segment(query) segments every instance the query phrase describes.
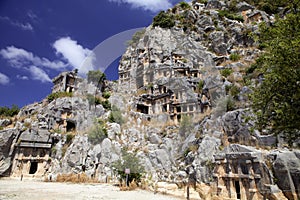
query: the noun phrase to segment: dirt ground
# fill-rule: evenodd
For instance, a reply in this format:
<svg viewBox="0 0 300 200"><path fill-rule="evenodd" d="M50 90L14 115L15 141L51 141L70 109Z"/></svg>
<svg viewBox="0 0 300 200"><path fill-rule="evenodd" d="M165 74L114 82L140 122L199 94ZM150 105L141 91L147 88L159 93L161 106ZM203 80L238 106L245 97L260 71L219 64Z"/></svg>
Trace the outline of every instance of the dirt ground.
<svg viewBox="0 0 300 200"><path fill-rule="evenodd" d="M108 184L77 184L67 183L45 182L29 180L23 180L23 181L12 179L0 179L0 200L67 200L122 200L126 199L135 200L178 200L178 198L163 195L141 190L129 191L120 191L119 188Z"/></svg>

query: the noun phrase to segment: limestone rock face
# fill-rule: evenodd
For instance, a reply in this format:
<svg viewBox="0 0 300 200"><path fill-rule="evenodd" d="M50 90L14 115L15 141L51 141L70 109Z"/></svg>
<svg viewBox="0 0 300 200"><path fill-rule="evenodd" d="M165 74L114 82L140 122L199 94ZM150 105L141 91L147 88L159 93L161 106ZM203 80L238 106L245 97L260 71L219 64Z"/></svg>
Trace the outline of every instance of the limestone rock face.
<svg viewBox="0 0 300 200"><path fill-rule="evenodd" d="M159 191L174 191L177 186L194 185L201 199L286 199L299 199L299 179L300 157L299 151L280 150L276 151L265 150L276 147L277 138L271 134L266 136L254 129L251 110L247 109L247 94L251 93L251 87L242 85L245 70L261 52L248 34L252 32L256 33L260 21L268 22L273 18L244 2L237 3L237 15L243 18L244 22L233 20L221 15L220 10L228 9L227 1L209 0L205 5L195 1L190 4L190 8L186 10L179 5L166 12L174 17L175 26L170 29L150 26L146 28L134 45L129 46L119 62L119 83L108 82L100 88L83 80L73 85L73 97L59 97L50 102L46 99L42 102L29 105L21 109L15 122L0 119L0 126L5 128L0 133L0 176L9 175L18 176L22 174L32 178L38 174L42 177L49 175L54 178L57 174L82 173L103 182L118 178L113 171L113 163L122 158L122 149L136 153L146 171L145 177L153 189L158 186ZM228 112L228 98L235 86L238 90L234 98L242 105L243 109L234 107ZM118 124L113 119L114 112L102 106L103 100L119 109L118 113L124 120ZM90 139L95 127L102 134L100 139L94 142ZM108 100L101 96L104 88L111 91ZM230 55L239 55L236 62ZM92 102L93 97L102 102ZM253 147L265 147L264 151ZM6 129L13 125L15 129Z"/></svg>
<svg viewBox="0 0 300 200"><path fill-rule="evenodd" d="M8 171L11 166L12 162L12 157L14 146L14 141L18 134L16 130L14 129L10 129L8 130L0 131L0 150L1 148L0 155L0 176L8 176L9 174L9 172Z"/></svg>
<svg viewBox="0 0 300 200"><path fill-rule="evenodd" d="M0 119L0 127L5 127L11 124L12 123L10 119Z"/></svg>
<svg viewBox="0 0 300 200"><path fill-rule="evenodd" d="M300 189L300 178L299 180L300 172L300 151L293 150L295 151L282 151L277 153L275 157L276 157L274 162L273 163L274 177L275 175L276 181L276 182L279 187L288 198L289 199L299 199L300 197L299 191Z"/></svg>

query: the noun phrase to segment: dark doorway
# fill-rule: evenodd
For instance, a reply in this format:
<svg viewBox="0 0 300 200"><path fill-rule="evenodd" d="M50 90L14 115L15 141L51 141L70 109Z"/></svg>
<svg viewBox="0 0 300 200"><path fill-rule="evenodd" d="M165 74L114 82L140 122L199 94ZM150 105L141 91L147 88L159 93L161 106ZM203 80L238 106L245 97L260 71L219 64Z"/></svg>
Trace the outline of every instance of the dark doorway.
<svg viewBox="0 0 300 200"><path fill-rule="evenodd" d="M181 117L181 115L177 115L177 119L180 123Z"/></svg>
<svg viewBox="0 0 300 200"><path fill-rule="evenodd" d="M77 130L76 129L76 127L75 122L68 120L67 122L66 131L69 132Z"/></svg>
<svg viewBox="0 0 300 200"><path fill-rule="evenodd" d="M143 106L145 105L138 104L137 107L137 112L142 112L140 113L148 114L149 112L149 107L147 106Z"/></svg>
<svg viewBox="0 0 300 200"><path fill-rule="evenodd" d="M241 199L240 188L240 186L239 181L235 181L235 186L237 197L237 199Z"/></svg>
<svg viewBox="0 0 300 200"><path fill-rule="evenodd" d="M30 167L29 174L35 174L38 168L38 162L32 161Z"/></svg>

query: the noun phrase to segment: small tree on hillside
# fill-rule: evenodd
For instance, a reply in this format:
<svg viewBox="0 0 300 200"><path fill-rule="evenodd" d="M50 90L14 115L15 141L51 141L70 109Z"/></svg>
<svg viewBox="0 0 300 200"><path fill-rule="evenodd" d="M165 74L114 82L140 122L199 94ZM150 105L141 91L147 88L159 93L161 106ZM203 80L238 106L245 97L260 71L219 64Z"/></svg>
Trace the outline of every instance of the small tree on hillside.
<svg viewBox="0 0 300 200"><path fill-rule="evenodd" d="M87 74L87 79L88 83L93 83L99 88L102 90L104 89L104 82L106 79L106 75L99 70L94 70L96 71L89 71Z"/></svg>
<svg viewBox="0 0 300 200"><path fill-rule="evenodd" d="M126 184L128 185L130 183L134 180L137 182L140 182L142 176L145 171L144 167L141 164L139 159L136 155L135 153L129 152L125 149L123 149L122 152L122 158L117 161L113 163L113 167L114 167L116 172L120 175L120 181L125 181L126 179L127 174L125 173L125 169L130 169L130 174L128 174L128 179Z"/></svg>
<svg viewBox="0 0 300 200"><path fill-rule="evenodd" d="M183 115L181 119L180 124L179 132L180 136L185 137L190 133L191 133L191 131L193 127L192 119L191 117L187 115Z"/></svg>
<svg viewBox="0 0 300 200"><path fill-rule="evenodd" d="M111 108L111 112L109 116L109 122L113 123L114 121L114 123L123 124L124 122L124 118L123 120L122 114L119 108L117 108L114 104Z"/></svg>

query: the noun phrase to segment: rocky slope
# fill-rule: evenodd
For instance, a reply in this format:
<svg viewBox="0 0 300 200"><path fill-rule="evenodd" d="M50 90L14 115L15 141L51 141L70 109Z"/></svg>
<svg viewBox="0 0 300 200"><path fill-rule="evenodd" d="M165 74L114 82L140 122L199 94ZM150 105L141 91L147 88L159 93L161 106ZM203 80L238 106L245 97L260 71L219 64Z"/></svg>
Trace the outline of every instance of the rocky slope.
<svg viewBox="0 0 300 200"><path fill-rule="evenodd" d="M202 199L221 199L225 198L246 199L299 199L300 150L291 150L284 147L284 141L271 135L263 135L253 128L247 97L252 82L259 81L256 77L252 79L246 76L246 71L260 52L250 34L255 34L258 30L258 24L262 21L269 23L274 18L244 2L238 3L234 13L224 15L224 10L230 11L228 4L222 1L211 0L204 4L194 1L190 4L180 4L165 12L173 20L172 27L149 26L133 41L120 61L119 70L120 78L119 83L109 83L105 85L110 92L109 102L116 107L115 110L89 100L88 94L103 99L104 94L94 85L85 80L77 83L77 88L72 97L57 98L50 102L46 99L42 102L29 105L23 108L14 120L5 119L0 121L4 130L0 131L0 176L38 176L55 179L58 174L77 173L84 173L103 182L115 177L112 164L122 157L122 149L136 153L145 169L145 181L150 189L165 192L174 192L172 188L182 187L188 184L194 185L195 191ZM122 113L122 120L110 120L114 113ZM102 135L100 139L91 136L96 127ZM39 163L36 170L32 169L33 163ZM152 101L155 107L148 106L147 101ZM176 105L172 98L181 101ZM184 119L185 114L191 116ZM161 97L166 98L160 103ZM179 104L183 106L178 109Z"/></svg>

